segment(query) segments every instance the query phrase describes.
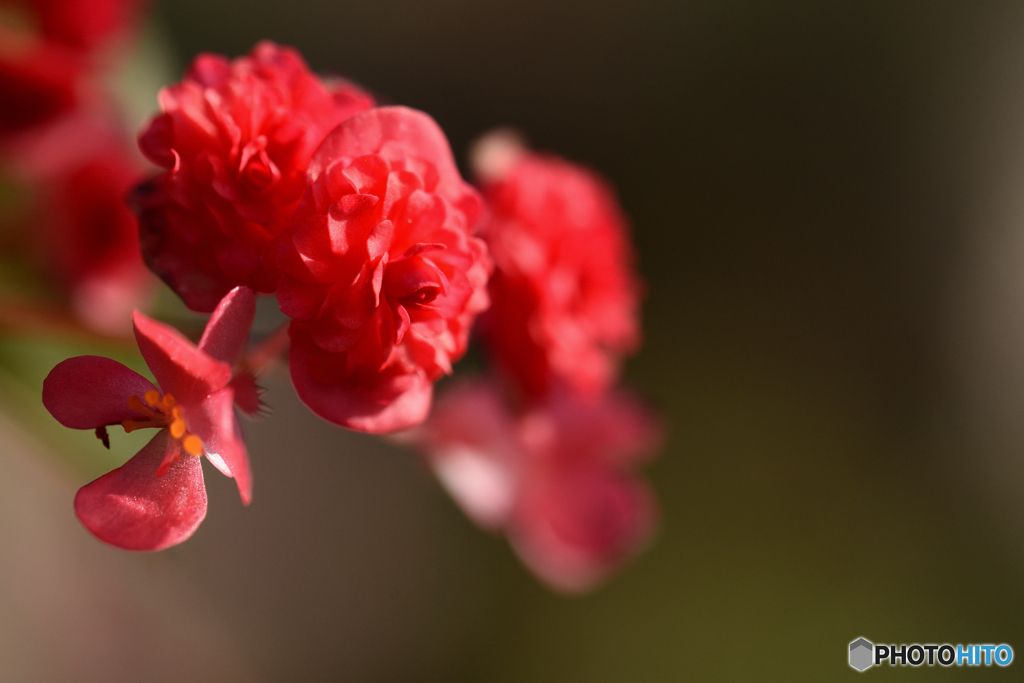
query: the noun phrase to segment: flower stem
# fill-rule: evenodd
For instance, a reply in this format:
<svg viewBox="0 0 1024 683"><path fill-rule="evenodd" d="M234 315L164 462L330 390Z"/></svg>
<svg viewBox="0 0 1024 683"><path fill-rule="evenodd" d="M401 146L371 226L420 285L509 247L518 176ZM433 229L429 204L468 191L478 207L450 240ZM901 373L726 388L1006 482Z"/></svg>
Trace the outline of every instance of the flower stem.
<svg viewBox="0 0 1024 683"><path fill-rule="evenodd" d="M287 349L290 341L288 333L289 323L285 322L281 325L246 353L239 362L237 368L237 372L249 372L255 376L262 374L268 365L277 360Z"/></svg>

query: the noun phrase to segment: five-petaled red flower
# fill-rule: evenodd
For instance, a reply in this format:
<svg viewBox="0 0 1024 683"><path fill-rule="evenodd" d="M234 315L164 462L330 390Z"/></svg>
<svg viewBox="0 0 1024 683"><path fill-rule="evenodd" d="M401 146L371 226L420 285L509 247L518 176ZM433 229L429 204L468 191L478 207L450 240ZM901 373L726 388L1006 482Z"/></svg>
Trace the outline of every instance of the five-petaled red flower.
<svg viewBox="0 0 1024 683"><path fill-rule="evenodd" d="M633 267L634 258L627 225L610 186L593 172L553 156L534 154L500 137L482 141L475 161L486 206L480 234L486 240L496 267L489 286L491 306L480 323L488 347L502 371L529 399L541 399L556 385L566 386L579 393L594 395L613 385L621 357L639 345L638 302L641 288Z"/></svg>
<svg viewBox="0 0 1024 683"><path fill-rule="evenodd" d="M329 131L351 115L374 105L371 97L348 82L323 82L311 73L298 51L262 41L245 57L230 61L220 55L202 54L195 59L182 82L162 90L158 99L163 112L150 121L138 139L144 155L167 170L137 190L135 203L140 222L143 255L153 270L194 310L209 311L235 285L246 285L258 292L273 293L278 279L275 258L264 259L272 240L284 230L306 187L306 173L311 155Z"/></svg>
<svg viewBox="0 0 1024 683"><path fill-rule="evenodd" d="M65 427L96 430L98 436L107 440L106 427L121 424L126 431L147 427L161 428L153 440L125 464L78 490L74 505L77 516L90 532L107 543L129 550L158 550L181 543L192 535L206 515L207 499L199 456L205 455L220 471L236 480L244 504L251 502L252 483L248 456L234 409L236 398L248 401L249 397L236 396L236 385L251 391L249 382L234 383L232 367L242 352L255 310L253 293L245 288L235 288L218 304L197 347L175 330L136 312L134 316L135 335L141 352L156 379L157 385L117 361L97 356L74 357L56 365L43 383L43 402L52 415Z"/></svg>
<svg viewBox="0 0 1024 683"><path fill-rule="evenodd" d="M281 310L291 317L291 376L299 396L315 413L336 424L367 432L385 432L412 426L425 419L431 404L433 382L464 354L473 318L487 306L486 284L490 266L485 244L473 235L480 205L477 193L461 179L444 133L428 115L402 107L385 107L355 115L330 133L313 157L309 172L310 186L278 251L282 274L277 296Z"/></svg>
<svg viewBox="0 0 1024 683"><path fill-rule="evenodd" d="M524 563L548 585L572 593L590 588L638 550L649 535L654 521L654 499L645 483L631 472L656 450L661 427L650 413L624 392L609 392L597 398L583 398L568 392L559 392L521 414L511 412L494 384L480 380L455 386L442 396L426 424L404 436L424 450L437 476L468 515L484 528L504 531Z"/></svg>

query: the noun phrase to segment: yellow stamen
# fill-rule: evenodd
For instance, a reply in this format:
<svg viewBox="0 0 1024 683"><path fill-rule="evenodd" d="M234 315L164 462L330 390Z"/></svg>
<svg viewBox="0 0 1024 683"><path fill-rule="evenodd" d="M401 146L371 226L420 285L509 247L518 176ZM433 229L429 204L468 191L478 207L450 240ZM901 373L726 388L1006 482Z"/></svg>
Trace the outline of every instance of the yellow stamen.
<svg viewBox="0 0 1024 683"><path fill-rule="evenodd" d="M204 450L202 442L199 438L194 435L189 434L183 441L182 444L185 451L194 456L200 456L203 454Z"/></svg>
<svg viewBox="0 0 1024 683"><path fill-rule="evenodd" d="M143 420L129 419L122 421L122 426L127 434L144 427L168 428L172 437L180 441L185 451L194 456L201 456L204 452L202 439L188 432L183 407L177 404L175 398L170 394L161 395L158 390L148 390L143 397L146 404L137 396L128 397L128 406L148 418Z"/></svg>
<svg viewBox="0 0 1024 683"><path fill-rule="evenodd" d="M133 396L128 399L128 406L133 409L151 418L161 418L164 413L155 411L141 402L138 396Z"/></svg>

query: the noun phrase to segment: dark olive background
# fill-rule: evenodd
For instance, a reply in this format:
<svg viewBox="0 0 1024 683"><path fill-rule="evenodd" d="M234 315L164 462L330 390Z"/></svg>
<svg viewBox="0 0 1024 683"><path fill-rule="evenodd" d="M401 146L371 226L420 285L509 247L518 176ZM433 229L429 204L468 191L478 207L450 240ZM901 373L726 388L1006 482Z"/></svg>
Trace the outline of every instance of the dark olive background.
<svg viewBox="0 0 1024 683"><path fill-rule="evenodd" d="M110 559L128 572L171 572L216 626L222 658L208 646L187 675L224 679L204 662L219 662L242 679L372 681L532 681L833 680L857 675L846 663L847 644L861 635L877 643L1009 643L1024 657L1024 536L1020 490L1024 452L1024 283L1020 279L1024 123L1024 6L1012 2L870 1L831 2L498 0L493 2L168 0L155 13L181 63L203 49L237 56L265 37L298 47L317 71L346 74L390 101L424 109L440 122L461 159L473 138L496 125L515 125L537 146L589 164L611 178L632 221L647 288L644 349L626 366L625 381L657 406L669 428L669 443L647 471L662 504L659 532L647 551L590 596L567 598L546 592L519 566L503 541L473 529L413 457L399 447L325 426L299 407L283 379L271 382L272 418L247 427L257 485L254 505L242 510L230 483L210 471L211 515L192 541L167 554ZM864 674L887 679L1013 678L1022 661L1007 670L876 669Z"/></svg>

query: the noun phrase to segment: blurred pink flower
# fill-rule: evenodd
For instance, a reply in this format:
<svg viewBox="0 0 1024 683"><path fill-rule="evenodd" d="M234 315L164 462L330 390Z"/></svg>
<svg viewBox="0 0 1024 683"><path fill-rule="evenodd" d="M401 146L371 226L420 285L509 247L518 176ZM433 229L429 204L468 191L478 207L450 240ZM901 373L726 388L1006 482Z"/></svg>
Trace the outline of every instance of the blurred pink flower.
<svg viewBox="0 0 1024 683"><path fill-rule="evenodd" d="M207 499L199 456L205 455L225 475L235 478L244 504L251 502L252 484L248 456L233 405L236 399L232 368L242 351L255 311L254 295L246 288L235 288L222 300L208 323L198 348L175 330L136 312L134 316L135 335L141 352L160 387L114 360L95 356L80 356L63 361L50 372L43 384L43 404L64 427L93 430L107 443L106 426L121 424L126 432L145 427L161 428L155 437L126 464L81 488L75 498L75 512L84 526L100 540L128 550L159 550L181 543L192 535L206 515Z"/></svg>
<svg viewBox="0 0 1024 683"><path fill-rule="evenodd" d="M52 128L53 137L65 140L72 136L91 138L96 143L87 154L66 157L64 165L54 165L34 177L39 190L35 223L40 240L39 251L53 281L70 294L71 308L76 317L92 329L111 334L128 333L127 321L132 310L145 304L153 295L157 281L142 262L136 221L126 204L127 195L141 173L141 163L123 144L121 137L99 123L78 119L72 124Z"/></svg>
<svg viewBox="0 0 1024 683"><path fill-rule="evenodd" d="M157 281L143 263L139 248L136 219L126 205L126 197L142 172L143 161L132 151L123 135L115 128L107 111L79 111L22 135L6 148L5 170L26 184L27 210L12 225L32 250L30 258L53 288L64 297L76 319L93 330L112 335L129 334L131 310L145 306L154 294Z"/></svg>
<svg viewBox="0 0 1024 683"><path fill-rule="evenodd" d="M163 113L154 117L140 134L139 145L146 157L167 170L139 189L136 198L144 256L151 267L195 310L208 311L235 285L245 285L259 292L273 292L277 285L276 260L264 257L273 239L283 232L306 187L306 171L312 154L328 132L350 116L373 106L372 97L344 81L325 83L311 73L297 50L262 41L245 57L229 61L220 55L202 54L195 59L182 82L163 89L158 99Z"/></svg>
<svg viewBox="0 0 1024 683"><path fill-rule="evenodd" d="M277 294L280 309L291 317L291 376L300 398L318 415L335 424L367 432L384 432L409 427L424 420L430 408L433 384L465 351L473 318L487 306L486 284L490 266L485 244L473 235L479 210L479 196L460 176L444 133L427 114L402 107L387 107L354 115L329 134L312 159L309 171L310 186L277 253L283 274Z"/></svg>
<svg viewBox="0 0 1024 683"><path fill-rule="evenodd" d="M579 393L594 395L613 385L621 357L638 348L640 337L638 311L641 286L634 269L634 257L627 224L610 186L593 172L553 156L530 153L506 134L497 133L478 142L473 161L486 203L480 234L488 243L496 267L489 286L492 304L480 322L485 341L502 372L531 400L545 397L553 383L565 385Z"/></svg>
<svg viewBox="0 0 1024 683"><path fill-rule="evenodd" d="M522 560L541 580L556 589L572 593L589 589L639 549L652 531L654 516L654 499L647 485L632 472L659 448L660 426L652 415L627 394L614 392L595 398L582 398L570 393L555 392L549 400L518 416L509 411L494 384L480 380L455 386L441 396L427 423L403 436L422 448L437 476L468 515L480 526L505 532Z"/></svg>

